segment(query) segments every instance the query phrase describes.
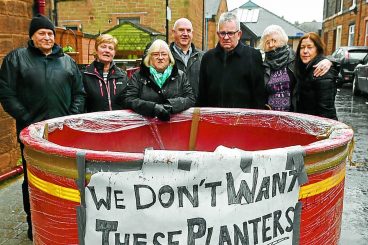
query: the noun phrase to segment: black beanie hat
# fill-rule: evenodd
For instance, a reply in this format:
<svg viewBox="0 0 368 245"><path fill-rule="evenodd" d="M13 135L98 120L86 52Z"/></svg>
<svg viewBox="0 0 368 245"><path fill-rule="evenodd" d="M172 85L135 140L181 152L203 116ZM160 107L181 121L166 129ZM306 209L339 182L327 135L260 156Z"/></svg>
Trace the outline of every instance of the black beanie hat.
<svg viewBox="0 0 368 245"><path fill-rule="evenodd" d="M53 32L55 36L55 29L54 25L48 18L40 14L32 18L29 28L29 37L31 38L32 36L37 30L42 29L49 29L53 31Z"/></svg>

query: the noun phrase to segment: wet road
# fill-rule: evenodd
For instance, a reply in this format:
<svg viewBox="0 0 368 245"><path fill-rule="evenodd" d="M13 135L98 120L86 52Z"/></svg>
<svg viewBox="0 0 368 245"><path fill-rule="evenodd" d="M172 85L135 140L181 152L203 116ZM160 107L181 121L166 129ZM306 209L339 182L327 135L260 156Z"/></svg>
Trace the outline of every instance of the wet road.
<svg viewBox="0 0 368 245"><path fill-rule="evenodd" d="M354 131L355 147L352 160L358 166L347 166L345 185L344 208L342 220L342 224L340 241L340 245L364 245L368 244L368 97L362 97L352 96L351 87L346 85L338 91L336 99L336 107L339 120L352 127Z"/></svg>

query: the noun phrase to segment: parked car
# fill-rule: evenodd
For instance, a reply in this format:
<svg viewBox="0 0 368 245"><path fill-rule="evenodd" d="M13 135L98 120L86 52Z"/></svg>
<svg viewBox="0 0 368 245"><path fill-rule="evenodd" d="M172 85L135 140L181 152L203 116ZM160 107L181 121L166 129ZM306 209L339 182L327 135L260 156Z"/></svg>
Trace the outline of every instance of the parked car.
<svg viewBox="0 0 368 245"><path fill-rule="evenodd" d="M340 65L339 75L337 79L337 84L340 88L344 83L352 83L354 79L354 70L356 66L362 62L364 58L368 53L368 47L366 46L344 46L336 49L331 56L337 61Z"/></svg>
<svg viewBox="0 0 368 245"><path fill-rule="evenodd" d="M358 64L355 69L355 74L353 84L353 89L352 91L354 95L358 95L362 93L368 95L368 53L363 60L362 64Z"/></svg>

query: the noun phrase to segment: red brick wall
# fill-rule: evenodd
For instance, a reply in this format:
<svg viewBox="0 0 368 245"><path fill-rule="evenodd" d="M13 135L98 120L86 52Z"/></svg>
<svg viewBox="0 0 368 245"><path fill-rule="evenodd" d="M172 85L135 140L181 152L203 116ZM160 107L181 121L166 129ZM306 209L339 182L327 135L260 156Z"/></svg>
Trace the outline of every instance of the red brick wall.
<svg viewBox="0 0 368 245"><path fill-rule="evenodd" d="M216 16L214 20L209 21L208 26L208 49L214 48L216 45L218 41L218 38L216 33L217 31L217 26L220 15L225 12L228 11L227 3L226 0L221 0L220 3L218 11Z"/></svg>
<svg viewBox="0 0 368 245"><path fill-rule="evenodd" d="M3 58L12 50L21 46L25 46L29 38L28 35L28 26L31 19L33 0L2 0L0 3L0 63L2 63ZM19 147L16 138L15 121L0 107L0 175L15 167L20 157Z"/></svg>
<svg viewBox="0 0 368 245"><path fill-rule="evenodd" d="M118 18L136 17L140 17L140 24L154 29L166 35L166 9L164 0L126 0L122 1L108 0L77 0L75 1L58 2L58 25L65 25L78 23L82 24L83 32L93 34L105 31L117 25ZM202 47L203 17L203 0L170 0L169 3L172 13L172 17L169 23L169 40L172 40L170 32L176 19L186 17L192 21L195 34L193 41L197 47Z"/></svg>
<svg viewBox="0 0 368 245"><path fill-rule="evenodd" d="M366 41L366 27L368 19L368 3L365 3L360 6L358 6L357 20L356 27L356 38L357 44L361 46L368 45L368 38Z"/></svg>
<svg viewBox="0 0 368 245"><path fill-rule="evenodd" d="M364 1L356 1L358 5L355 14L353 10L349 10L351 5L351 1L344 1L344 13L336 16L328 18L324 21L323 26L323 38L326 43L326 54L331 54L335 49L335 41L334 32L338 26L342 25L341 46L348 46L349 29L349 25L355 24L355 30L354 45L359 46L365 46L365 34L366 22L368 19L368 4Z"/></svg>

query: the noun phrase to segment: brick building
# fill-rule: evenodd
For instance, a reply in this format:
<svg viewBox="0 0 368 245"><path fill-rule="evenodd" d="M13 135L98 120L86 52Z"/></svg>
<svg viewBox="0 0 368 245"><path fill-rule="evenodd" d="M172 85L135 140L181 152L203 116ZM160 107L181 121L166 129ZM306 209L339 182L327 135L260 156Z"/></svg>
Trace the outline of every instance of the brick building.
<svg viewBox="0 0 368 245"><path fill-rule="evenodd" d="M205 5L205 23L204 42L204 46L203 50L207 50L215 47L218 41L218 36L216 35L217 25L220 15L225 12L228 11L227 1L225 0L206 0Z"/></svg>
<svg viewBox="0 0 368 245"><path fill-rule="evenodd" d="M368 0L324 0L323 27L322 37L326 45L326 54L330 54L337 48L341 46L368 46Z"/></svg>
<svg viewBox="0 0 368 245"><path fill-rule="evenodd" d="M74 0L72 1L59 1L56 6L57 10L57 21L58 25L76 29L81 29L84 33L97 34L106 31L124 21L128 21L152 28L162 33L166 33L166 1L162 0L126 0L122 1L106 0ZM193 24L194 34L193 42L197 47L202 48L203 43L202 35L204 30L204 0L170 0L169 5L171 12L171 20L168 25L170 31L176 19L183 17L190 19ZM171 41L171 32L169 32L169 41ZM49 6L53 6L51 2Z"/></svg>
<svg viewBox="0 0 368 245"><path fill-rule="evenodd" d="M32 10L34 2L33 0L0 0L0 65L7 53L14 49L22 46L26 46L28 39L28 26L32 16ZM20 157L19 147L17 142L16 135L15 122L3 109L0 104L0 176L15 168Z"/></svg>

